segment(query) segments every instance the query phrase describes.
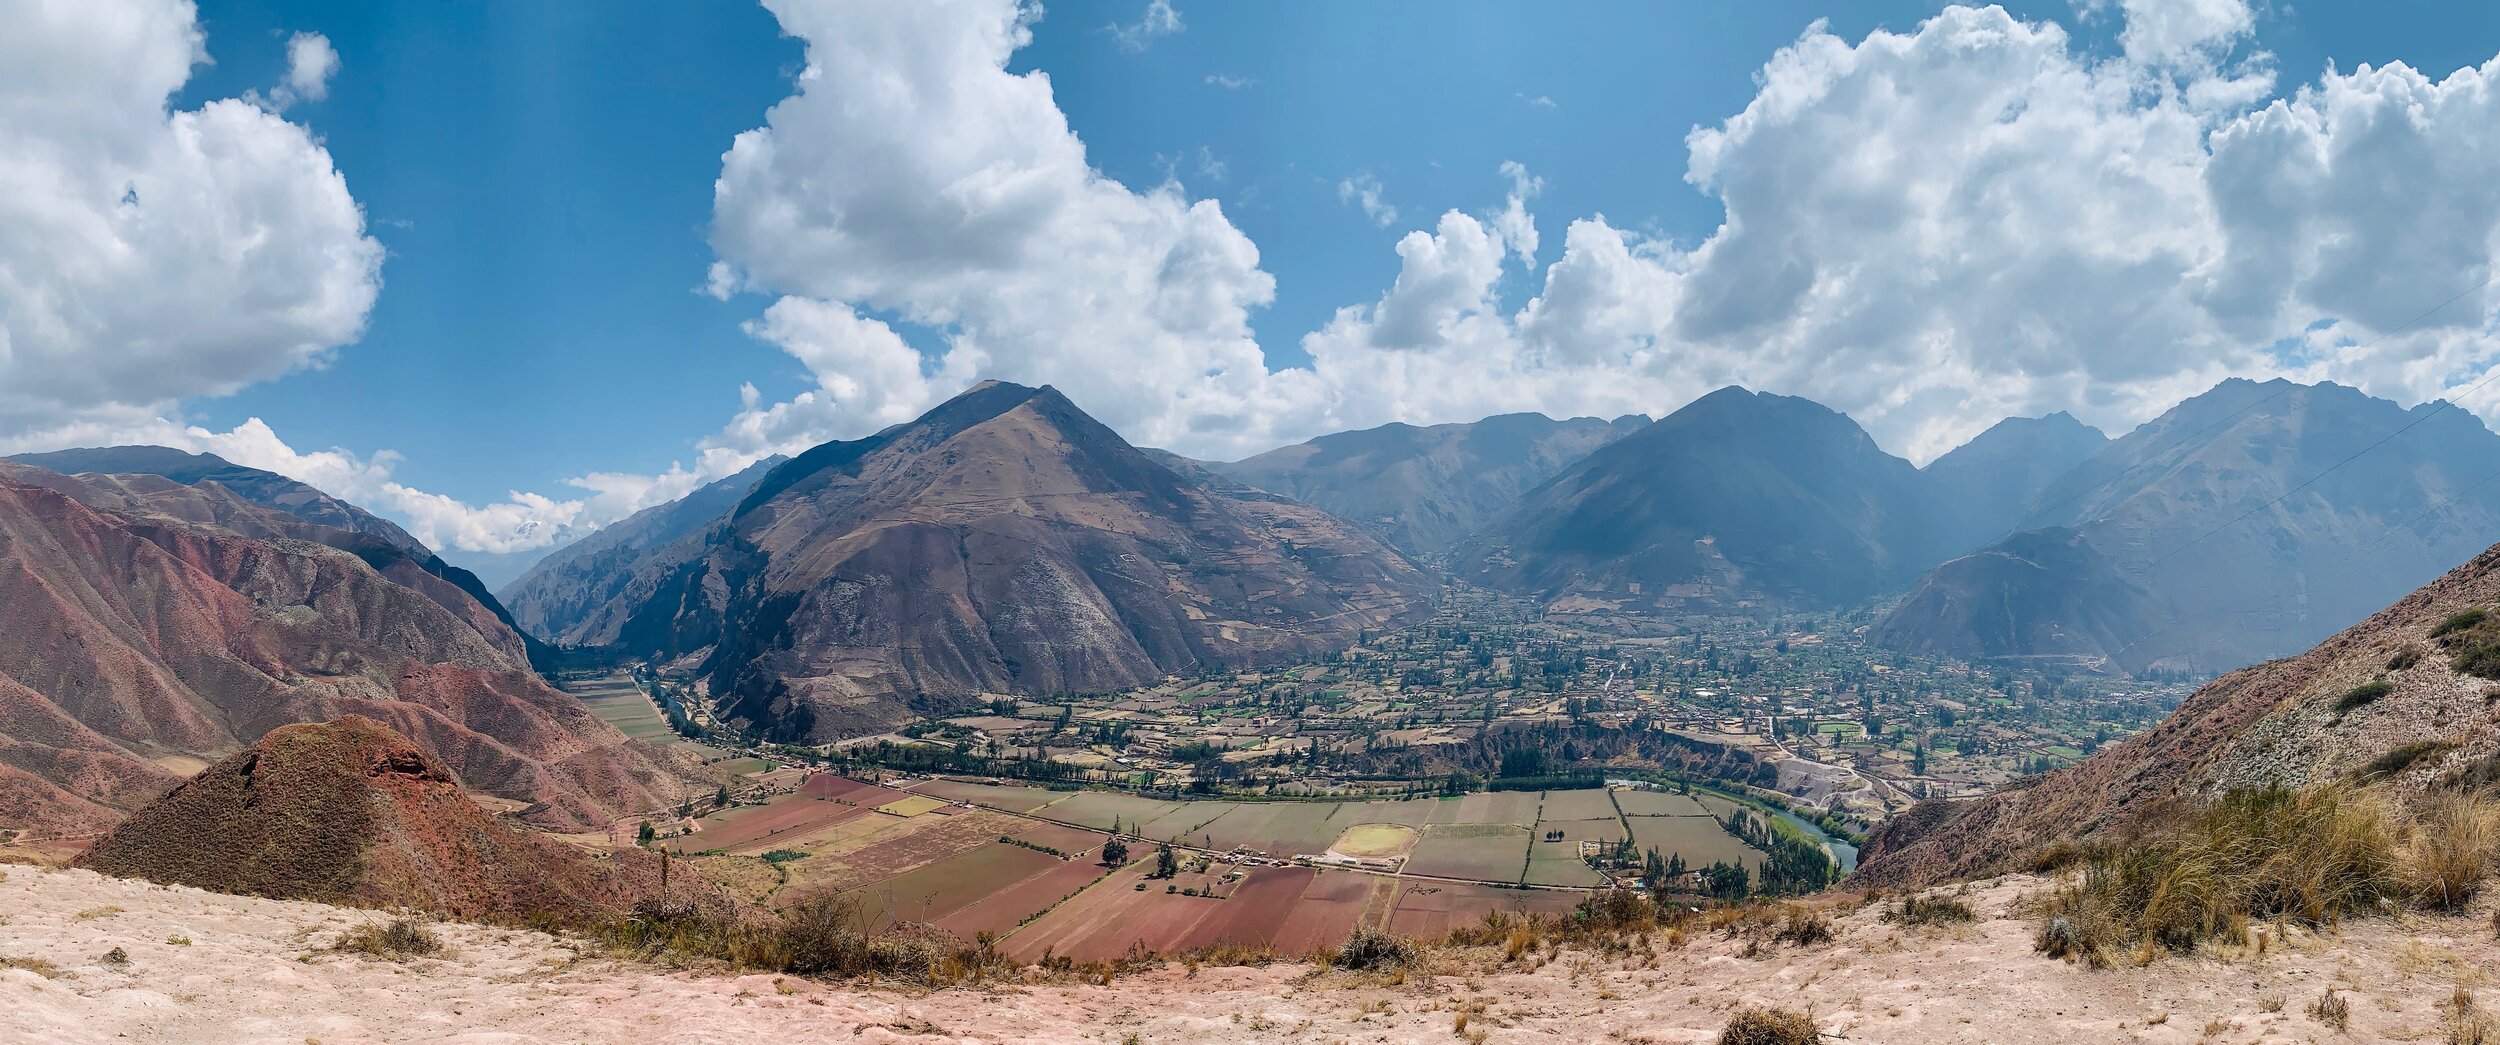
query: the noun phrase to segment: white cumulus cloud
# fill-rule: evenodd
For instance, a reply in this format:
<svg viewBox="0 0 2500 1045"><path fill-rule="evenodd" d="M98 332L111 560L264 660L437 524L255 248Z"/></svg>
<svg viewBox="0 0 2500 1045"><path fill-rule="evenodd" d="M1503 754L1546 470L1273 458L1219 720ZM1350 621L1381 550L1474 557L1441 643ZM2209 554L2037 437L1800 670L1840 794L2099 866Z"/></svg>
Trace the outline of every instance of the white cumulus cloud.
<svg viewBox="0 0 2500 1045"><path fill-rule="evenodd" d="M185 397L220 394L327 359L332 350L359 337L378 290L382 249L365 234L364 214L325 150L305 128L244 100L227 99L180 111L167 104L206 53L192 6L172 0L96 0L82 3L11 3L0 38L0 431L103 417L137 420Z"/></svg>

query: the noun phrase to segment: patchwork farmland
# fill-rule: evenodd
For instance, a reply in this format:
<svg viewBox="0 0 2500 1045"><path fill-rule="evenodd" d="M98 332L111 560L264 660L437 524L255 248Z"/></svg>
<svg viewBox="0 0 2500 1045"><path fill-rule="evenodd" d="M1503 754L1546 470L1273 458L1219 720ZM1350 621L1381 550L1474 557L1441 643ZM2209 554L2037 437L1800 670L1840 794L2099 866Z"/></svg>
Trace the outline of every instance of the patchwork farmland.
<svg viewBox="0 0 2500 1045"><path fill-rule="evenodd" d="M1294 956L1335 944L1363 925L1430 937L1498 911L1556 914L1612 880L1583 858L1584 845L1657 844L1696 866L1717 860L1758 864L1763 855L1725 830L1703 802L1682 794L1596 789L1480 793L1450 798L1329 801L1188 801L1096 790L1073 791L945 778L875 783L819 772L791 794L715 812L665 843L673 852L765 858L776 880L764 902L782 906L833 893L856 897L881 924L927 923L969 940L987 935L1010 957L1112 958L1138 948L1170 953L1226 944ZM1115 867L1100 862L1115 825L1128 852ZM1174 848L1174 871L1158 874L1158 849Z"/></svg>

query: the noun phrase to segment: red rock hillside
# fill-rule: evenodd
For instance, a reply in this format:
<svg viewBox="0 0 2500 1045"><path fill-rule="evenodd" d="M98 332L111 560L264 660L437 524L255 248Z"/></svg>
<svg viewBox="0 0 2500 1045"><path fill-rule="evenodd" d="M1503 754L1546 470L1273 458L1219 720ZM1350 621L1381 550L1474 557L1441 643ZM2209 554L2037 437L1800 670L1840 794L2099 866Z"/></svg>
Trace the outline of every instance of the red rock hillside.
<svg viewBox="0 0 2500 1045"><path fill-rule="evenodd" d="M280 513L253 513L208 485L141 494L50 474L44 487L16 481L30 469L0 471L0 830L45 835L100 829L162 793L208 761L234 753L278 726L361 714L390 724L472 789L531 804L528 819L552 826L585 826L672 801L686 770L613 729L530 671L518 637L454 586L383 555L384 573L360 555L292 535ZM314 526L301 532L334 537L340 532Z"/></svg>

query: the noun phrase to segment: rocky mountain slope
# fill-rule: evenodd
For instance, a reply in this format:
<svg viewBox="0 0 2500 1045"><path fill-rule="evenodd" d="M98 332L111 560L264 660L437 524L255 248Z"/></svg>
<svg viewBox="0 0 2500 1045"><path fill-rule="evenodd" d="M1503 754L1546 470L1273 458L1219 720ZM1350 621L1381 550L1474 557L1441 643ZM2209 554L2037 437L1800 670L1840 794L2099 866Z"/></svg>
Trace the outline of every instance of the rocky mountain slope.
<svg viewBox="0 0 2500 1045"><path fill-rule="evenodd" d="M660 804L651 791L679 775L531 672L520 636L458 585L425 569L412 551L370 533L330 528L245 500L217 481L188 487L154 475L72 477L19 465L0 467L0 702L0 827L46 834L102 827L153 798L206 762L235 752L278 726L357 713L384 720L448 766L471 788L530 804L533 819L552 824L597 824L613 814Z"/></svg>
<svg viewBox="0 0 2500 1045"><path fill-rule="evenodd" d="M2121 832L2168 803L2242 787L2301 786L2335 780L2359 781L2405 794L2448 782L2500 780L2500 725L2491 710L2500 699L2500 547L2496 547L2303 654L2231 672L2202 688L2156 728L2105 749L2074 766L2034 778L2004 792L1968 802L1925 803L1879 828L1862 852L1858 881L1878 885L1913 884L1988 873L2017 865L2051 841Z"/></svg>
<svg viewBox="0 0 2500 1045"><path fill-rule="evenodd" d="M1938 566L1885 621L1878 633L1891 643L1967 656L2060 655L2106 660L2131 671L2153 665L2214 672L2302 650L2500 538L2500 484L2489 481L2500 462L2500 439L2466 411L2429 403L2409 410L2342 386L2232 380L2188 401L2107 446L2036 497L2025 525L2072 530L2086 547L2061 569L2005 570L2002 561L2026 557L2011 545ZM2052 616L2026 631L2009 631L1999 615L1973 606L2009 606Z"/></svg>
<svg viewBox="0 0 2500 1045"><path fill-rule="evenodd" d="M1435 590L1423 573L1375 538L1320 511L1282 499L1237 496L1188 481L1089 417L1054 390L985 382L913 421L862 440L824 444L770 470L723 520L668 553L673 560L646 594L633 589L585 615L567 641L613 639L624 651L655 657L699 678L726 712L780 737L826 738L892 726L927 711L961 706L982 692L1100 691L1137 685L1173 672L1271 662L1341 649L1361 632L1409 620Z"/></svg>
<svg viewBox="0 0 2500 1045"><path fill-rule="evenodd" d="M351 716L332 722L281 726L130 816L77 857L78 865L111 874L236 894L380 908L411 907L468 919L574 921L657 894L657 858L640 850L621 850L600 858L544 835L495 821L462 790L451 773L411 742L373 719Z"/></svg>
<svg viewBox="0 0 2500 1045"><path fill-rule="evenodd" d="M622 620L613 613L645 596L670 567L687 556L694 546L676 548L680 542L700 540L700 533L725 517L784 457L775 455L701 488L683 498L643 510L548 555L500 593L522 630L576 645L603 645L614 641Z"/></svg>
<svg viewBox="0 0 2500 1045"><path fill-rule="evenodd" d="M1455 573L1464 580L1547 598L1631 610L1727 610L1759 605L1829 605L1854 602L1903 585L1947 552L1917 468L1884 452L1850 419L1810 401L1730 387L1705 396L1662 420L1595 451L1532 491L1490 528L1457 546Z"/></svg>
<svg viewBox="0 0 2500 1045"><path fill-rule="evenodd" d="M1298 499L1370 528L1404 552L1427 555L1441 552L1495 520L1528 491L1592 451L1651 423L1646 415L1628 415L1610 421L1588 417L1554 420L1533 412L1489 417L1477 422L1420 427L1398 423L1360 431L1335 433L1231 463L1210 463L1205 467L1231 479Z"/></svg>

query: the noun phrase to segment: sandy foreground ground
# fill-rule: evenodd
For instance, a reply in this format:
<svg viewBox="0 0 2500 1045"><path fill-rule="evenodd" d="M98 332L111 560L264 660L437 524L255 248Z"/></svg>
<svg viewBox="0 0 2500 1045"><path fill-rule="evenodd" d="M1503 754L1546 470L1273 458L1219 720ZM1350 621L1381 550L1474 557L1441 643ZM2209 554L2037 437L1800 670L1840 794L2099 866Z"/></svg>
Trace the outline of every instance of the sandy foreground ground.
<svg viewBox="0 0 2500 1045"><path fill-rule="evenodd" d="M2095 971L2035 956L2031 922L2010 912L2038 879L2004 879L1968 890L1983 922L1949 929L1897 929L1870 907L1840 916L1835 942L1743 955L1744 942L1701 931L1680 947L1610 959L1566 949L1532 969L1488 954L1436 956L1437 972L1401 983L1295 965L1190 971L1180 966L1122 977L1110 986L1047 984L927 992L750 975L687 973L594 957L545 935L463 925L440 926L451 955L400 963L325 950L341 931L383 917L372 912L226 896L71 871L0 867L0 1040L39 1042L1018 1042L1709 1042L1740 1004L1769 1003L1810 1010L1830 1040L1875 1042L2326 1041L2445 1041L2447 1011L2460 989L2489 995L2483 1007L2500 1011L2499 965L2486 903L2466 916L2375 921L2270 945L2265 952L2164 959L2148 967ZM2330 986L2350 1002L2350 1030L2337 1033L2304 1011ZM7 967L7 958L51 964L43 971ZM100 957L118 946L129 959L116 967Z"/></svg>

